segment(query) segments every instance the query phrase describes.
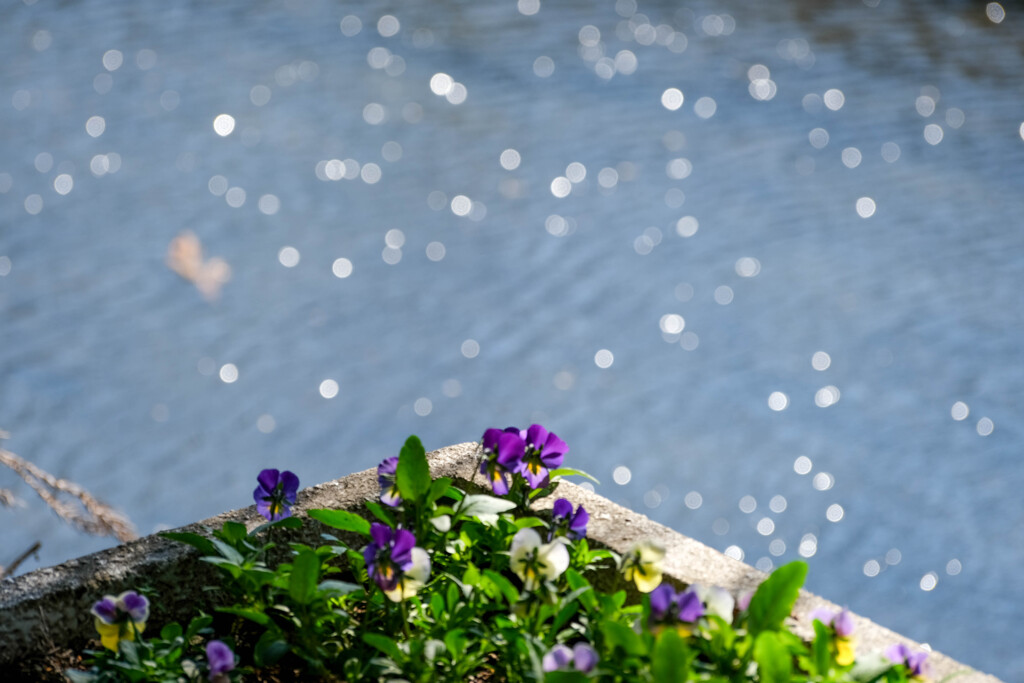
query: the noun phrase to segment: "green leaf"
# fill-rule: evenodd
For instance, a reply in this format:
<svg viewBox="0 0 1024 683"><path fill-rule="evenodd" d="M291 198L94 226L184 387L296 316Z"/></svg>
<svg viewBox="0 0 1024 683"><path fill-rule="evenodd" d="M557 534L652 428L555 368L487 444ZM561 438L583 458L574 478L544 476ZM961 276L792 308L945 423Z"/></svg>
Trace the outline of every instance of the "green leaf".
<svg viewBox="0 0 1024 683"><path fill-rule="evenodd" d="M396 482L402 498L413 503L418 503L423 500L430 488L431 484L430 470L426 458L425 450L419 438L414 435L408 438L400 452L396 475Z"/></svg>
<svg viewBox="0 0 1024 683"><path fill-rule="evenodd" d="M779 630L785 618L789 616L799 595L799 589L803 585L808 569L807 564L801 561L795 561L778 568L760 585L750 602L749 609L748 626L752 635L756 635L763 631L772 631Z"/></svg>
<svg viewBox="0 0 1024 683"><path fill-rule="evenodd" d="M219 534L224 539L230 542L234 542L242 540L248 535L248 531L245 525L241 523L232 521L225 521Z"/></svg>
<svg viewBox="0 0 1024 683"><path fill-rule="evenodd" d="M318 592L326 594L331 597L335 597L357 591L362 589L362 586L352 583L335 580L325 580L320 582L317 588Z"/></svg>
<svg viewBox="0 0 1024 683"><path fill-rule="evenodd" d="M266 631L260 638L257 643L254 650L254 661L257 666L261 667L271 665L280 660L289 650L289 646L287 642L280 639L273 631Z"/></svg>
<svg viewBox="0 0 1024 683"><path fill-rule="evenodd" d="M182 635L182 628L178 623L172 622L167 624L161 629L160 634L161 639L170 641Z"/></svg>
<svg viewBox="0 0 1024 683"><path fill-rule="evenodd" d="M480 584L480 575L479 571L475 565L471 563L469 563L462 578L462 582L465 586L476 587Z"/></svg>
<svg viewBox="0 0 1024 683"><path fill-rule="evenodd" d="M271 623L270 617L262 611L255 608L233 607L217 607L216 611L229 614L233 614L258 624L262 626L266 626Z"/></svg>
<svg viewBox="0 0 1024 683"><path fill-rule="evenodd" d="M826 675L830 667L831 657L830 649L831 635L828 628L819 620L815 618L813 625L815 633L815 637L812 645L813 659L815 668L820 675Z"/></svg>
<svg viewBox="0 0 1024 683"><path fill-rule="evenodd" d="M366 504L367 509L380 521L394 528L395 524L390 515L386 511L382 505L374 501L367 501Z"/></svg>
<svg viewBox="0 0 1024 683"><path fill-rule="evenodd" d="M64 671L64 675L73 683L92 683L99 680L99 674L90 673L90 672L69 669Z"/></svg>
<svg viewBox="0 0 1024 683"><path fill-rule="evenodd" d="M364 642L387 655L396 662L400 662L403 658L402 653L396 641L384 635L375 633L365 633L361 636Z"/></svg>
<svg viewBox="0 0 1024 683"><path fill-rule="evenodd" d="M566 570L565 575L569 586L576 591L591 587L590 583L581 574L572 568ZM580 602L590 611L596 610L598 606L597 600L592 590L583 590L579 596Z"/></svg>
<svg viewBox="0 0 1024 683"><path fill-rule="evenodd" d="M595 477L584 471L571 468L558 468L550 471L550 476L553 480L555 477L574 476L582 476L592 481L596 484L600 483Z"/></svg>
<svg viewBox="0 0 1024 683"><path fill-rule="evenodd" d="M444 600L438 592L431 595L430 602L430 608L435 621L440 621L445 611L445 605Z"/></svg>
<svg viewBox="0 0 1024 683"><path fill-rule="evenodd" d="M215 546L209 538L193 532L161 532L160 536L195 547L201 552L206 555L215 555L217 552Z"/></svg>
<svg viewBox="0 0 1024 683"><path fill-rule="evenodd" d="M302 605L308 604L316 592L317 582L319 578L320 562L319 556L314 552L306 550L299 553L294 560L289 585L289 593L293 600Z"/></svg>
<svg viewBox="0 0 1024 683"><path fill-rule="evenodd" d="M551 631L557 633L562 627L579 609L580 603L574 600L565 602L567 603L559 610L554 619L551 626Z"/></svg>
<svg viewBox="0 0 1024 683"><path fill-rule="evenodd" d="M268 521L256 527L248 534L250 538L256 536L267 529L272 528L276 528L297 529L302 527L302 520L297 517L287 517L274 521Z"/></svg>
<svg viewBox="0 0 1024 683"><path fill-rule="evenodd" d="M187 628L184 635L186 640L189 641L205 629L209 628L213 622L213 618L209 615L203 614L203 615L193 618Z"/></svg>
<svg viewBox="0 0 1024 683"><path fill-rule="evenodd" d="M689 677L692 655L683 638L672 628L666 628L658 636L653 649L651 660L652 675L654 683L684 683Z"/></svg>
<svg viewBox="0 0 1024 683"><path fill-rule="evenodd" d="M601 629L608 645L613 648L618 647L625 651L628 655L642 655L646 653L646 648L642 640L638 634L629 627L621 623L610 621L605 621L601 623Z"/></svg>
<svg viewBox="0 0 1024 683"><path fill-rule="evenodd" d="M426 503L428 506L432 504L443 496L451 485L452 481L449 477L441 477L432 482L426 496Z"/></svg>
<svg viewBox="0 0 1024 683"><path fill-rule="evenodd" d="M370 537L370 523L361 517L353 513L343 510L319 509L309 510L308 515L326 525L340 530L354 532L366 537Z"/></svg>
<svg viewBox="0 0 1024 683"><path fill-rule="evenodd" d="M505 598L510 606L514 605L519 599L519 593L512 583L506 578L497 572L486 568L483 575L494 584Z"/></svg>
<svg viewBox="0 0 1024 683"><path fill-rule="evenodd" d="M220 539L215 538L210 540L222 557L222 558L235 565L240 566L244 564L244 558L237 550Z"/></svg>
<svg viewBox="0 0 1024 683"><path fill-rule="evenodd" d="M460 592L458 587L455 582L449 583L446 593L446 600L449 612L454 612L460 598ZM458 650L449 648L449 649L454 652Z"/></svg>
<svg viewBox="0 0 1024 683"><path fill-rule="evenodd" d="M772 631L763 631L756 638L754 648L754 658L757 663L761 683L790 683L792 675L792 657L782 641L780 634Z"/></svg>
<svg viewBox="0 0 1024 683"><path fill-rule="evenodd" d="M446 646L451 653L462 653L467 639L464 637L465 629L452 629L445 634L444 641Z"/></svg>
<svg viewBox="0 0 1024 683"><path fill-rule="evenodd" d="M515 524L518 529L537 527L547 527L548 525L543 519L536 517L522 517L515 520Z"/></svg>

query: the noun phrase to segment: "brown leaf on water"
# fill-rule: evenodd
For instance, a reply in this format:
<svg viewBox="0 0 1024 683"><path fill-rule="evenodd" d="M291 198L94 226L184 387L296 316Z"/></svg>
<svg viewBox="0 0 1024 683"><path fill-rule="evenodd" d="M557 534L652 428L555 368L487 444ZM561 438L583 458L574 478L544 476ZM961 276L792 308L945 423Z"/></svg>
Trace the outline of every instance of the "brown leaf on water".
<svg viewBox="0 0 1024 683"><path fill-rule="evenodd" d="M166 259L167 266L184 279L193 283L207 300L216 300L224 284L231 279L231 267L225 260L216 257L204 260L201 242L196 234L187 230L174 237L169 246Z"/></svg>

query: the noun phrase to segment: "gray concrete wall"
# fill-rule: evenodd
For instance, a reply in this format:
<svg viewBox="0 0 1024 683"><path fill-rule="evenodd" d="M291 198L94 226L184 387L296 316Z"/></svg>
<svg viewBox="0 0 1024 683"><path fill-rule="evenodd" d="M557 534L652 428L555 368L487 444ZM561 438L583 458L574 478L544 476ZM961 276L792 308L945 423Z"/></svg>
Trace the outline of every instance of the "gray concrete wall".
<svg viewBox="0 0 1024 683"><path fill-rule="evenodd" d="M197 554L186 546L151 535L134 542L0 582L0 664L49 651L55 644L81 650L95 636L90 608L102 595L143 588L151 598L151 623L188 619L197 605L203 604L202 586L215 583L212 567L196 560ZM587 537L621 553L634 541L643 538L657 539L667 547L666 574L682 582L721 586L736 592L755 588L766 574L571 483L562 483L557 494L585 507L591 513ZM298 514L317 508L357 509L367 500L376 499L379 492L375 470L368 470L300 491L294 511ZM432 474L471 483L476 474L477 443L465 443L444 448L429 454ZM881 650L898 641L919 648L915 642L855 614L859 653ZM959 671L958 683L1000 683L995 677L976 671L934 651L930 656L935 681ZM242 522L253 528L264 521L251 505L180 529L199 532L204 527L219 527L226 519ZM822 598L803 590L794 612L800 625L796 631L806 636L812 633L806 617L815 607L840 608ZM293 538L315 543L322 529L316 524L306 524ZM552 497L541 501L538 508L551 507Z"/></svg>

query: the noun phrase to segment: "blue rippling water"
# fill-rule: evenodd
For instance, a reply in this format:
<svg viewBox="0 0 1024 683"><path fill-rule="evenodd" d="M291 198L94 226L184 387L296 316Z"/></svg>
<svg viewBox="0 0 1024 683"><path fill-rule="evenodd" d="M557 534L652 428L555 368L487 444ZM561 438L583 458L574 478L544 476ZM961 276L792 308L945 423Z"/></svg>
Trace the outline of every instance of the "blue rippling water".
<svg viewBox="0 0 1024 683"><path fill-rule="evenodd" d="M110 500L147 533L248 504L260 467L292 468L308 485L373 466L415 431L430 448L478 438L485 427L542 421L571 443L571 462L601 479L597 491L764 570L803 556L815 592L1008 681L1024 676L1024 659L1011 628L1024 601L1021 446L1024 158L1019 7L969 2L546 2L351 3L302 0L219 3L37 1L0 7L0 427L12 433L6 447ZM25 509L4 510L4 563L37 539L44 545L28 570L110 545L63 527L9 472L0 481L25 499ZM206 285L208 297L166 266L168 248L178 238L178 270Z"/></svg>

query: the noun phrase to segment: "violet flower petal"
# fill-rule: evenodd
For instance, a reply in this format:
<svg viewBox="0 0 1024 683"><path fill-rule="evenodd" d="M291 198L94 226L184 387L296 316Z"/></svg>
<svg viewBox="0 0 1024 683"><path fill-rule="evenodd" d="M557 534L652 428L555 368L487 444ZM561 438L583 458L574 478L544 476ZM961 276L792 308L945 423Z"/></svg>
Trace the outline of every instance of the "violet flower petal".
<svg viewBox="0 0 1024 683"><path fill-rule="evenodd" d="M572 503L566 499L562 498L558 498L553 505L552 512L554 517L568 520L572 514Z"/></svg>
<svg viewBox="0 0 1024 683"><path fill-rule="evenodd" d="M542 466L539 462L524 463L521 473L527 481L531 489L536 489L543 486L544 482L549 480L549 474L547 469Z"/></svg>
<svg viewBox="0 0 1024 683"><path fill-rule="evenodd" d="M397 470L398 458L393 456L382 461L378 466L377 470L378 478L378 482L381 487L385 488L393 484Z"/></svg>
<svg viewBox="0 0 1024 683"><path fill-rule="evenodd" d="M114 624L117 618L117 610L114 596L107 596L95 603L91 609L91 613L107 624Z"/></svg>
<svg viewBox="0 0 1024 683"><path fill-rule="evenodd" d="M659 621L665 618L677 597L676 593L672 587L666 583L662 583L650 593L650 600L651 614L655 621Z"/></svg>
<svg viewBox="0 0 1024 683"><path fill-rule="evenodd" d="M579 671L587 674L595 668L599 660L599 656L595 649L588 644L582 642L576 644L573 648L573 659L575 668Z"/></svg>
<svg viewBox="0 0 1024 683"><path fill-rule="evenodd" d="M235 668L235 657L229 646L218 640L211 640L206 647L206 651L209 667L209 680L213 681L217 677L230 671Z"/></svg>
<svg viewBox="0 0 1024 683"><path fill-rule="evenodd" d="M855 629L855 623L852 614L849 610L843 609L833 618L832 625L837 635L844 638L852 635Z"/></svg>
<svg viewBox="0 0 1024 683"><path fill-rule="evenodd" d="M494 428L490 428L485 431L482 440L482 445L485 452L495 452L497 449L499 439L503 432L501 430Z"/></svg>
<svg viewBox="0 0 1024 683"><path fill-rule="evenodd" d="M543 447L547 440L549 432L542 426L538 424L532 424L526 431L525 441L531 448L540 451Z"/></svg>
<svg viewBox="0 0 1024 683"><path fill-rule="evenodd" d="M121 594L116 601L116 605L129 616L132 621L139 623L147 621L149 614L149 600L143 596L134 591L128 591Z"/></svg>
<svg viewBox="0 0 1024 683"><path fill-rule="evenodd" d="M809 620L812 621L817 620L829 627L836 615L830 610L826 608L815 608L809 615Z"/></svg>
<svg viewBox="0 0 1024 683"><path fill-rule="evenodd" d="M282 494L285 500L290 504L295 504L296 497L299 485L299 480L297 476L290 471L285 471L281 473Z"/></svg>
<svg viewBox="0 0 1024 683"><path fill-rule="evenodd" d="M569 448L565 441L553 433L549 433L543 444L542 451L543 454L556 454L563 457L569 450Z"/></svg>
<svg viewBox="0 0 1024 683"><path fill-rule="evenodd" d="M586 536L586 532L589 519L589 513L580 505L573 516L569 525L570 537L577 540Z"/></svg>
<svg viewBox="0 0 1024 683"><path fill-rule="evenodd" d="M519 435L508 432L503 432L498 439L497 452L497 462L510 471L515 469L523 458L525 446L523 440Z"/></svg>
<svg viewBox="0 0 1024 683"><path fill-rule="evenodd" d="M549 652L545 654L542 660L542 667L545 672L551 672L559 670L563 668L569 664L573 657L573 651L563 644L557 644Z"/></svg>
<svg viewBox="0 0 1024 683"><path fill-rule="evenodd" d="M392 562L403 570L409 569L412 565L412 559L411 552L416 543L416 539L414 535L411 531L404 529L400 529L395 532L394 540L391 549L391 558Z"/></svg>
<svg viewBox="0 0 1024 683"><path fill-rule="evenodd" d="M264 495L269 495L274 492L280 479L280 472L276 469L270 469L268 468L261 471L258 476L257 479L264 492Z"/></svg>
<svg viewBox="0 0 1024 683"><path fill-rule="evenodd" d="M692 590L688 590L678 596L677 602L678 604L679 620L692 623L704 615L704 607L702 602L696 592Z"/></svg>
<svg viewBox="0 0 1024 683"><path fill-rule="evenodd" d="M391 542L393 535L393 531L391 527L378 522L371 523L370 533L374 545L379 549L387 547Z"/></svg>
<svg viewBox="0 0 1024 683"><path fill-rule="evenodd" d="M380 494L380 502L390 507L397 507L402 501L400 494L398 493L397 486L391 486L383 489Z"/></svg>

